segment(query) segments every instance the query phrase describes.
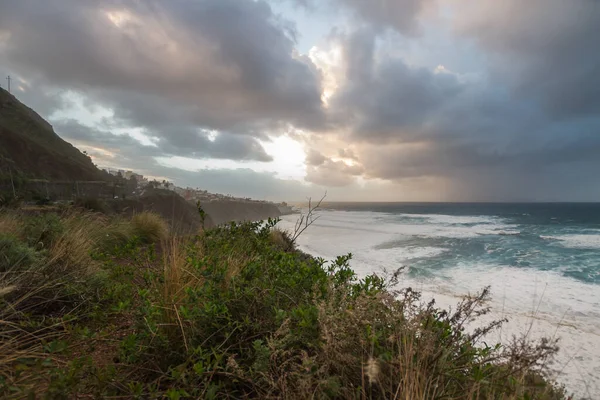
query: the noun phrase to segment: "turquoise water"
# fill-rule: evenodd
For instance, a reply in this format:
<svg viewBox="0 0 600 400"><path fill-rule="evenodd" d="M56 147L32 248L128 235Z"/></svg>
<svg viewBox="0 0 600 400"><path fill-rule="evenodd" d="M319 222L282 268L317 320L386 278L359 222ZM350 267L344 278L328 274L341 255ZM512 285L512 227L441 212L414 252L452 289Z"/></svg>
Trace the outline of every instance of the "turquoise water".
<svg viewBox="0 0 600 400"><path fill-rule="evenodd" d="M375 228L378 222L382 227L392 225L415 227L408 236L399 229L398 235L375 246L376 249L408 248L419 247L445 249L437 254L414 258L410 262L411 273L416 276L432 274L437 270L461 264L495 265L556 271L561 274L584 282L600 284L600 204L565 203L539 204L481 204L353 203L331 203L323 205L324 210L349 211L357 216L364 213L371 213L373 220L368 225ZM351 220L352 214L345 214ZM422 233L417 229L422 226Z"/></svg>

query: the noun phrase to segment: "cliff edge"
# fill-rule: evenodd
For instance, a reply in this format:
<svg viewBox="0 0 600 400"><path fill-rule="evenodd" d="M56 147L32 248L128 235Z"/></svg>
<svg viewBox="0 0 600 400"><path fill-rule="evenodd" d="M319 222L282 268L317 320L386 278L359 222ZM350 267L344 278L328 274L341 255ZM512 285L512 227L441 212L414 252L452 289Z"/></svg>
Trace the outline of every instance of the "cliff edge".
<svg viewBox="0 0 600 400"><path fill-rule="evenodd" d="M282 215L280 211L276 205L271 203L254 202L248 201L224 200L220 200L203 203L201 203L203 210L208 214L215 225L220 225L235 221L235 222L264 220L270 218L275 218Z"/></svg>

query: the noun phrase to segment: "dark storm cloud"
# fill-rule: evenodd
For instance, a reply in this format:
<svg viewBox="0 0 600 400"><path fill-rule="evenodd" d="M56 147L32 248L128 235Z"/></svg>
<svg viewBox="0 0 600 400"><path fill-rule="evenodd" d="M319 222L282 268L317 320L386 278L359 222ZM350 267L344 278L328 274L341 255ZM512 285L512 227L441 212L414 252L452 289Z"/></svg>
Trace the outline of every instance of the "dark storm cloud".
<svg viewBox="0 0 600 400"><path fill-rule="evenodd" d="M374 26L390 26L400 32L411 36L417 34L419 30L419 26L417 18L423 8L431 0L381 0L377 1L369 0L336 0L339 2L353 9L360 17L374 24Z"/></svg>
<svg viewBox="0 0 600 400"><path fill-rule="evenodd" d="M467 84L461 83L455 75L445 72L435 73L427 69L410 67L401 59L385 57L376 62L375 47L376 35L370 30L360 30L340 39L343 44L346 81L329 101L332 114L339 124L349 131L353 139L360 142L376 143L417 141L431 138L436 135L462 134L462 130L453 129L453 124L445 125L441 130L434 124L436 120L445 118L445 114L455 114L465 102L470 102L474 94ZM476 111L470 121L479 117Z"/></svg>
<svg viewBox="0 0 600 400"><path fill-rule="evenodd" d="M459 83L456 77L447 73L434 73L423 68L411 68L399 59L386 59L376 64L374 54L375 36L371 30L356 31L345 40L346 84L332 98L330 102L334 115L338 115L343 124L351 123L351 129L356 139L369 141L408 140L428 129L426 125L431 117L437 114L464 91L465 86Z"/></svg>
<svg viewBox="0 0 600 400"><path fill-rule="evenodd" d="M135 2L113 0L101 2L66 0L51 1L27 0L16 2L0 0L0 26L9 36L0 54L0 61L24 78L35 77L38 86L66 88L87 96L88 100L114 110L115 118L128 126L145 128L158 137L179 133L192 126L254 136L264 136L266 130L291 123L299 127L312 128L322 126L325 118L322 111L320 77L316 68L307 58L294 55L294 26L274 15L267 3L238 0L187 0Z"/></svg>
<svg viewBox="0 0 600 400"><path fill-rule="evenodd" d="M340 12L339 5L352 12L356 16L358 20L367 22L376 30L390 27L405 35L412 36L416 35L420 33L420 26L418 18L423 9L433 0L288 0L296 5L305 9L314 11L317 5L325 5L332 8L336 12ZM285 1L283 0L273 0L276 1Z"/></svg>
<svg viewBox="0 0 600 400"><path fill-rule="evenodd" d="M339 39L343 49L346 79L329 102L333 117L342 133L342 140L353 142L366 177L393 180L424 177L439 177L461 182L462 187L467 186L466 179L474 185L492 178L507 198L514 195L513 190L527 188L527 184L515 185L508 177L517 174L521 182L531 182L530 188L539 187L540 182L553 182L555 191L561 191L560 178L579 179L579 184L588 186L593 183L589 170L600 170L600 116L572 116L559 119L540 102L529 97L519 97L512 92L509 85L497 81L471 80L443 69L434 71L410 66L400 59L376 51L376 34L371 30L360 30ZM342 169L331 173L334 182L349 184L352 174ZM540 179L548 174L556 174L557 180ZM578 176L565 172L583 169ZM470 193L478 192L471 187Z"/></svg>
<svg viewBox="0 0 600 400"><path fill-rule="evenodd" d="M475 39L490 58L490 68L494 78L503 83L508 83L517 96L533 98L542 103L553 116L564 118L578 115L597 114L600 109L600 53L599 49L600 27L600 0L532 0L528 1L508 0L503 1L487 0L481 1L459 14L457 25L459 31Z"/></svg>
<svg viewBox="0 0 600 400"><path fill-rule="evenodd" d="M307 153L307 181L320 185L351 188L359 176L405 182L422 178L451 182L453 199L550 199L556 198L582 199L598 195L596 172L600 170L600 54L597 43L600 33L600 0L454 1L449 6L457 34L448 43L476 42L477 55L488 69L479 71L477 79L447 70L417 67L397 54L385 53L381 44L392 36L402 37L408 47L416 42L409 38L420 33L422 17L431 0L329 0L328 5L343 5L357 16L351 23L357 29L348 35L333 33L342 49L344 73L336 77L337 89L325 108L321 102L322 76L310 59L295 53L295 26L273 14L266 1L222 0L125 1L57 0L0 0L0 64L22 81L25 91L18 96L46 117L69 106L69 92L82 95L87 108L110 109L114 114L92 130L70 121L55 121L57 132L86 145L106 148L129 166L176 179L205 180L217 191L253 190L255 178L258 192L275 193L274 185L288 185L272 176L243 170L190 173L160 166L154 159L161 156L208 157L241 160L270 161L258 139L266 139L272 131L284 132L291 124L311 137L327 136L322 152L331 156L340 146L339 157L353 165L326 157L315 148ZM115 136L108 132L127 128L143 132L158 146L144 146L128 135ZM389 27L404 35L381 34Z"/></svg>

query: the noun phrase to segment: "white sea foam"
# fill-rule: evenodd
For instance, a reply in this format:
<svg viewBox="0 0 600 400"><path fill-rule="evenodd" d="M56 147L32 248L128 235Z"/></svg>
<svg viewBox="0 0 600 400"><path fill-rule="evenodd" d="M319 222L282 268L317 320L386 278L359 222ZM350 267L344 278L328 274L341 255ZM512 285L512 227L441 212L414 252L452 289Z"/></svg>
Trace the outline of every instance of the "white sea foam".
<svg viewBox="0 0 600 400"><path fill-rule="evenodd" d="M578 248L585 249L600 249L600 234L566 234L568 235L545 236L539 236L543 239L557 241L557 243L564 247Z"/></svg>
<svg viewBox="0 0 600 400"><path fill-rule="evenodd" d="M490 284L492 291L492 313L484 317L481 322L508 317L509 321L498 331L490 336L490 340L503 341L509 340L514 335L527 334L530 339L545 337L560 337L560 349L555 364L551 366L557 380L563 383L580 397L600 398L600 320L596 311L600 305L600 292L596 285L583 283L560 275L553 272L488 265L464 265L444 271L444 276L427 282L411 281L415 286L423 292L426 298L434 298L441 307L449 307L457 303L457 297L469 293L473 293Z"/></svg>
<svg viewBox="0 0 600 400"><path fill-rule="evenodd" d="M319 210L319 218L313 226L328 230L332 233L345 235L344 230L351 229L353 234L360 230L365 236L380 235L389 235L431 238L470 238L485 235L516 235L520 233L516 225L505 223L497 217L477 216L458 216L435 214L391 214L365 211L355 212L332 210ZM295 215L289 215L284 218L283 225L288 229L292 228L291 222L294 221ZM402 220L397 220L398 216Z"/></svg>
<svg viewBox="0 0 600 400"><path fill-rule="evenodd" d="M404 218L415 218L427 220L429 222L437 224L494 224L499 220L495 217L489 216L458 216L454 215L434 214L410 214L407 213L403 214L397 214Z"/></svg>
<svg viewBox="0 0 600 400"><path fill-rule="evenodd" d="M507 340L513 335L528 333L531 338L558 335L561 347L554 369L559 382L563 383L580 398L600 398L600 314L600 291L597 285L589 284L561 275L559 271L550 272L532 268L524 268L468 262L457 263L453 261L446 268L436 269L424 279L406 277L404 283L422 291L425 297L433 297L442 308L455 305L463 295L477 291L488 285L492 287L491 314L480 321L483 322L506 317L510 320L491 340ZM361 276L384 269L392 270L403 265L410 265L411 261L446 254L453 255L450 248L417 245L419 238L473 238L483 235L516 235L520 233L517 227L494 217L465 217L420 215L421 224L403 214L398 221L398 215L369 212L322 211L320 219L299 238L298 243L302 250L329 260L349 252L353 253L352 267ZM600 235L559 235L545 238L567 247L600 248ZM296 216L285 216L281 227L291 229ZM502 247L494 248L485 246L486 252L503 251ZM524 249L524 255L531 255L539 250Z"/></svg>
<svg viewBox="0 0 600 400"><path fill-rule="evenodd" d="M513 236L521 234L521 231L519 230L498 230L494 231L494 234L506 236Z"/></svg>

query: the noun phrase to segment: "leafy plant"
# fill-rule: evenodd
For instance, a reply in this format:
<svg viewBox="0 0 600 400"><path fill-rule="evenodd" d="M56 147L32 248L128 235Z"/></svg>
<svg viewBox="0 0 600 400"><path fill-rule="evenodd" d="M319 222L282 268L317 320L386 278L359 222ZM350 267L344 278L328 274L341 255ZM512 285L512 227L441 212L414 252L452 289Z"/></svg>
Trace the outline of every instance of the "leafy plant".
<svg viewBox="0 0 600 400"><path fill-rule="evenodd" d="M0 234L0 273L6 274L7 273L14 269L26 269L38 262L40 258L38 253L33 249L13 236Z"/></svg>

